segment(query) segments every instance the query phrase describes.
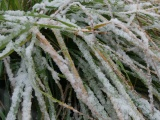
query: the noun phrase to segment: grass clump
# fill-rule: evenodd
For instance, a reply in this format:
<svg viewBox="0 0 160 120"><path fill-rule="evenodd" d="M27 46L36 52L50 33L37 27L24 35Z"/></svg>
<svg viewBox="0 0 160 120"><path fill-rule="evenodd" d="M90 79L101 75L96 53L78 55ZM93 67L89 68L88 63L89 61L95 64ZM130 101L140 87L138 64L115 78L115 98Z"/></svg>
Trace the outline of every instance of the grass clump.
<svg viewBox="0 0 160 120"><path fill-rule="evenodd" d="M0 74L1 82L5 83L5 88L0 87L4 93L1 98L1 113L0 115L2 119L11 120L19 119L26 120L34 119L55 120L87 120L91 119L106 120L158 120L160 116L160 107L158 103L160 102L160 68L159 43L160 37L159 33L160 9L158 1L141 1L127 0L123 1L119 0L60 0L28 1L26 6L23 0L19 3L15 0L14 4L9 4L9 2L4 0L0 5L6 5L0 13ZM24 10L22 6L27 7Z"/></svg>

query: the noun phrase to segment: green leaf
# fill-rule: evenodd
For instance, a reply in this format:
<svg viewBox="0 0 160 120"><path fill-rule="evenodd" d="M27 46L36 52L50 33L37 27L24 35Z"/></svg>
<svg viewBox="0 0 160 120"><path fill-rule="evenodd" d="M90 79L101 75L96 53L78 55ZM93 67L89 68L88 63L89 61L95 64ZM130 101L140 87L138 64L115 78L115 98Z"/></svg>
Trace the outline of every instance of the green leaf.
<svg viewBox="0 0 160 120"><path fill-rule="evenodd" d="M127 72L122 63L119 59L118 61L117 59L116 64L120 66L120 68L125 74L127 78L127 81L128 79L131 83L131 81L127 73Z"/></svg>
<svg viewBox="0 0 160 120"><path fill-rule="evenodd" d="M6 120L5 115L2 111L1 109L0 112L0 116L1 120Z"/></svg>
<svg viewBox="0 0 160 120"><path fill-rule="evenodd" d="M26 32L31 28L29 26L31 25L25 25L26 27L26 29L22 29L16 32L17 33L12 33L5 38L6 39L1 40L0 49L0 50L4 48L5 46L6 48L6 46L9 42L10 41L15 38Z"/></svg>
<svg viewBox="0 0 160 120"><path fill-rule="evenodd" d="M95 2L103 3L103 0L95 0Z"/></svg>

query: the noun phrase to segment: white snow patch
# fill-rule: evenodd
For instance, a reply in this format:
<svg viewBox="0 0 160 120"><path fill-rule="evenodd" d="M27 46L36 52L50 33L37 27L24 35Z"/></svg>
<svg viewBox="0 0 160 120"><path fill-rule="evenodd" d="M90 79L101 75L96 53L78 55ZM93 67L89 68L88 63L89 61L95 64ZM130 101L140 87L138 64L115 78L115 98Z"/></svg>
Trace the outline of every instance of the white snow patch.
<svg viewBox="0 0 160 120"><path fill-rule="evenodd" d="M23 16L24 15L24 11L16 10L18 11L9 10L5 12L6 14L16 16Z"/></svg>

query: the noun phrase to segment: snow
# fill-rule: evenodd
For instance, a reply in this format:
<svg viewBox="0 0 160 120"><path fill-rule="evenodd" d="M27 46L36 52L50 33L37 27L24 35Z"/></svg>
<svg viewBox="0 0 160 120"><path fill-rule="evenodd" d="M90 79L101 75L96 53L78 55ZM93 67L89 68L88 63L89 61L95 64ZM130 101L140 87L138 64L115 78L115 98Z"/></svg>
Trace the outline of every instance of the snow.
<svg viewBox="0 0 160 120"><path fill-rule="evenodd" d="M92 46L95 42L96 40L95 35L93 34L88 34L90 35L86 35L85 34L84 39L86 39L88 44Z"/></svg>
<svg viewBox="0 0 160 120"><path fill-rule="evenodd" d="M108 24L106 28L108 30L106 31L111 31L117 35L118 35L124 38L128 41L131 42L137 46L143 49L148 47L147 42L146 38L145 40L144 38L145 41L143 42L146 44L144 44L141 42L140 41L126 26L121 22L117 19L111 19L111 22L114 24ZM121 29L119 29L115 26L121 27Z"/></svg>
<svg viewBox="0 0 160 120"><path fill-rule="evenodd" d="M117 87L118 91L111 85L109 81L99 67L94 62L92 57L89 52L89 49L82 40L77 39L73 41L77 44L77 45L80 50L83 54L84 58L86 59L89 64L91 68L95 73L96 74L99 81L103 84L104 88L104 90L108 96L112 99L112 105L114 102L114 109L120 109L124 118L128 119L129 115L130 116L137 120L143 119L142 115L138 112L137 111L136 107L133 104L131 100L130 100L128 95L125 91L122 85L118 83L117 80L115 79L113 80L116 80L114 83L116 83L116 87ZM87 38L86 40L83 33L83 36L82 36L87 43ZM118 88L118 86L119 86L121 87ZM119 111L118 114L120 115ZM118 93L119 91L120 95ZM124 102L125 100L127 102ZM91 45L90 47L92 47ZM112 75L111 77L113 77ZM124 98L124 101L123 100ZM123 103L125 104L122 104Z"/></svg>
<svg viewBox="0 0 160 120"><path fill-rule="evenodd" d="M77 34L84 40L79 39L74 41L77 45L88 63L86 63L90 69L91 69L92 73L84 72L87 79L96 79L100 83L108 97L111 101L117 113L119 118L121 117L128 120L130 116L134 119L138 120L143 119L134 105L133 103L133 107L128 95L123 86L118 80L119 80L113 71L110 67L101 57L94 48L100 45L97 41L96 34L83 33L81 28L76 25L77 21L81 21L85 23L83 27L88 23L92 28L94 24L96 24L105 20L100 18L90 9L80 3L81 2L91 2L94 0L55 0L51 2L47 0L43 0L43 2L34 5L33 9L41 14L45 13L51 8L47 8L48 6L58 8L58 10L50 16L58 20L57 21L52 19L48 18L42 18L38 19L33 17L25 16L25 13L22 11L6 11L4 17L7 21L12 21L4 23L5 29L0 30L9 33L13 32L18 34L21 30L25 28L24 24L28 22L32 23L35 22L38 24L49 25L56 25L64 28L68 26L58 21L60 20L79 28L73 29L79 31ZM19 44L25 40L28 35L28 32L25 33L19 37L16 38L14 43L10 38L17 34L3 35L4 33L0 34L0 43L2 46L5 42L9 42L4 50L0 53L0 57L2 57L13 49L23 58L23 55L26 59L22 61L23 64L16 75L13 74L9 63L9 59L5 57L4 62L6 71L13 87L15 87L12 98L12 104L6 120L12 120L16 119L15 113L14 113L17 106L20 102L23 96L22 109L22 116L24 120L27 120L31 118L30 114L31 112L31 100L32 88L36 90L35 85L38 83L45 91L45 87L37 76L36 72L34 68L33 55L34 48L36 40L36 34L39 33L38 28L34 27L29 32L33 33L32 40L28 42L25 46L19 48ZM144 57L143 52L145 50L149 49L149 41L145 34L145 31L139 29L132 24L133 19L134 20L136 12L143 13L155 17L160 17L160 15L153 12L147 12L142 8L151 6L151 2L145 2L140 4L127 4L118 15L119 19L110 19L111 24L106 25L102 29L107 31L111 31L114 33L115 37L119 44L123 43L127 40L131 45L135 46L136 50L131 48L133 52L137 53L140 56L145 60L149 59L148 61L149 65L155 70L160 67L158 60L154 62L156 66L155 69L152 60L148 58L150 57L154 59L157 56L150 49L146 53L149 57ZM71 71L67 61L56 51L52 47L49 43L45 45L39 42L40 44L39 46L46 52L50 54L62 73L71 84L77 94L77 97L84 102L85 102L94 115L99 117L99 113L104 118L108 117L108 116L105 110L105 98L100 99L103 95L101 89L97 87L96 82L90 81L89 85L94 88L86 87L88 92L88 96L83 95L82 87L77 85L83 85L80 78L76 79L76 77ZM137 69L136 65L134 65L134 61L122 50L116 47L117 51L115 52L124 59L123 63L125 63L134 71L138 71L138 75L142 75L141 77L145 79L143 81L146 86L147 80L145 74L142 69ZM151 119L159 119L160 113L157 109L154 108L155 113L151 116L151 108L149 102L143 99L138 99L138 108L141 108L143 114ZM44 114L46 120L50 120L47 110L44 99L41 93L35 91L41 110ZM60 80L57 73L47 62L45 58L43 58L38 61L43 63L41 67L46 67L51 73L54 80L56 81ZM82 11L77 12L77 14L73 14L71 13L69 17L66 14L72 5L77 5L81 7ZM104 10L97 10L100 17L102 13L112 16L112 10L109 4L109 11ZM152 25L148 26L150 30L150 28L158 28L158 22ZM154 92L155 95L156 93L154 88L152 92L151 83L148 85L150 93ZM122 1L118 1L117 5L123 6L124 2ZM110 44L105 45L106 50L113 49L106 46ZM117 0L112 0L110 4L114 4ZM92 56L92 55L98 59L97 63ZM47 39L42 34L41 39ZM115 41L111 37L105 37L111 40ZM148 97L153 98L152 93ZM125 39L118 39L119 36ZM126 15L131 14L130 18ZM115 11L115 17L118 12ZM123 18L123 22L119 21ZM136 37L140 35L140 39ZM116 44L112 41L113 45ZM132 0L126 0L132 2ZM82 16L84 14L87 16ZM1 27L3 28L3 24ZM16 22L18 23L11 23ZM140 53L137 52L141 51Z"/></svg>
<svg viewBox="0 0 160 120"><path fill-rule="evenodd" d="M43 3L38 3L33 6L32 9L37 11L42 10L46 9L45 8L45 4L42 2Z"/></svg>
<svg viewBox="0 0 160 120"><path fill-rule="evenodd" d="M26 55L27 57L31 57L31 53L33 53L31 51L33 50L34 44L36 40L36 36L34 34L33 36L30 44L26 49Z"/></svg>
<svg viewBox="0 0 160 120"><path fill-rule="evenodd" d="M26 74L24 73L20 73L22 74L18 74L15 78L16 82L17 80L16 84L16 88L15 86L14 91L12 97L12 102L9 113L8 114L6 120L16 120L16 114L18 111L17 105L18 107L19 105L19 104L21 101L22 94L24 85L23 82L24 79L26 79Z"/></svg>
<svg viewBox="0 0 160 120"><path fill-rule="evenodd" d="M32 92L32 88L30 84L26 84L25 89L24 93L23 91L23 95L22 110L22 119L25 120L30 120L31 118L31 104L32 104L31 100L32 94L31 96Z"/></svg>
<svg viewBox="0 0 160 120"><path fill-rule="evenodd" d="M66 65L67 61L62 58L62 56L61 56L54 50L50 47L43 45L45 44L40 44L40 45L44 50L45 51L49 53L52 57L55 62L58 66L63 74L64 74L67 79L68 80L72 83L70 84L74 84L75 83L75 79L73 75L69 70L68 66ZM46 38L44 36L40 36L44 39Z"/></svg>
<svg viewBox="0 0 160 120"><path fill-rule="evenodd" d="M143 10L139 12L146 14L147 15L149 15L153 17L160 17L160 15L152 12L147 12Z"/></svg>
<svg viewBox="0 0 160 120"><path fill-rule="evenodd" d="M71 23L76 23L76 21L73 17L71 20Z"/></svg>
<svg viewBox="0 0 160 120"><path fill-rule="evenodd" d="M45 2L46 6L58 7L62 5L63 4L64 4L69 0L53 0L55 1L47 2L45 0L44 4Z"/></svg>
<svg viewBox="0 0 160 120"><path fill-rule="evenodd" d="M42 87L43 90L45 90L45 89L41 82L37 76L35 70L34 68L33 70L34 65L32 55L33 48L36 40L36 37L33 33L32 38L30 44L27 46L25 54L26 58L25 63L27 66L27 73L28 79L25 80L29 80L24 82L28 84L26 85L30 85L28 86L26 86L27 91L28 92L23 94L23 95L27 95L29 98L24 101L25 102L29 101L29 102L28 106L24 105L26 106L28 110L26 111L30 113L30 104L31 106L30 100L32 88L33 87L35 91L35 95L37 98L40 108L41 111L44 115L44 119L46 120L50 120L48 113L46 109L46 105L45 104L44 99L41 93L37 90L39 86ZM23 116L24 118L27 114L25 113L25 109L24 111ZM27 117L30 118L30 116ZM37 84L38 82L38 86Z"/></svg>
<svg viewBox="0 0 160 120"><path fill-rule="evenodd" d="M152 113L151 107L148 101L142 98L138 99L137 100L139 104L138 107L142 109L141 110L144 114L145 116L149 117L150 120L159 120L160 116L160 111L158 111L158 110L154 108L154 112Z"/></svg>
<svg viewBox="0 0 160 120"><path fill-rule="evenodd" d="M138 8L141 9L144 7L150 6L153 5L149 2L143 2L145 3L135 4L130 4L125 6L124 9L125 10L127 11L132 10L137 10L137 6L138 4Z"/></svg>
<svg viewBox="0 0 160 120"><path fill-rule="evenodd" d="M5 54L9 53L11 50L14 50L18 53L22 52L22 50L25 50L20 47L20 43L21 43L26 40L26 38L28 34L29 33L25 33L21 35L15 40L15 42L10 41L7 45L3 52L2 51L2 55ZM0 54L0 56L1 56L1 55Z"/></svg>
<svg viewBox="0 0 160 120"><path fill-rule="evenodd" d="M50 120L49 115L47 111L44 99L42 95L38 90L37 92L36 90L35 95L37 98L38 103L40 107L41 112L44 114L44 119L46 120Z"/></svg>
<svg viewBox="0 0 160 120"><path fill-rule="evenodd" d="M28 78L27 72L23 70L25 70L25 63L23 60L21 63L21 67L18 72L18 74L23 74L23 72L26 72L26 75L24 79L23 77L24 80L23 81L25 85L24 92L22 94L23 99L22 106L22 119L25 120L30 120L31 118L31 109L32 101L31 103L32 93L32 87L29 79Z"/></svg>
<svg viewBox="0 0 160 120"><path fill-rule="evenodd" d="M7 54L13 49L13 42L12 41L10 42L6 45L6 47L0 54L0 58L2 58Z"/></svg>
<svg viewBox="0 0 160 120"><path fill-rule="evenodd" d="M135 114L137 113L134 113L132 109L125 100L124 98L120 97L121 98L116 98L112 99L112 102L116 103L115 104L114 108L115 106L115 108L120 110L121 111L122 111L123 116L125 119L126 120L130 119L128 118L130 117L134 118L136 120L142 120Z"/></svg>
<svg viewBox="0 0 160 120"><path fill-rule="evenodd" d="M4 13L10 15L15 16L23 16L24 15L24 11L17 10L15 11L9 10Z"/></svg>
<svg viewBox="0 0 160 120"><path fill-rule="evenodd" d="M86 2L86 3L94 1L92 0L75 0L81 2Z"/></svg>
<svg viewBox="0 0 160 120"><path fill-rule="evenodd" d="M99 86L100 83L96 82L96 77L94 73L90 68L88 64L81 58L77 55L74 55L79 62L79 66L83 71L86 81L88 81L89 85L95 94L102 105L109 114L113 114L109 117L112 117L114 120L116 117L115 113L113 113L114 111L110 104L111 104L112 103L105 104L108 102L108 98L106 101L105 97L104 97L102 92ZM110 105L110 108L109 106Z"/></svg>
<svg viewBox="0 0 160 120"><path fill-rule="evenodd" d="M21 16L16 17L18 16L11 16L6 14L4 15L3 15L5 19L11 22L16 22L23 23L27 23L28 21L27 17L25 16L21 17Z"/></svg>
<svg viewBox="0 0 160 120"><path fill-rule="evenodd" d="M43 56L42 61L43 63L41 64L44 64L51 73L52 74L52 78L56 81L59 81L60 79L57 72L52 68L51 68L44 57Z"/></svg>
<svg viewBox="0 0 160 120"><path fill-rule="evenodd" d="M13 29L13 30L12 34L14 32L18 32L23 26L17 23L10 22L6 22L5 25L8 27Z"/></svg>
<svg viewBox="0 0 160 120"><path fill-rule="evenodd" d="M14 76L10 67L10 57L7 57L3 59L3 60L7 74L11 83L11 84L14 88L16 83Z"/></svg>
<svg viewBox="0 0 160 120"><path fill-rule="evenodd" d="M8 34L14 32L13 29L10 29L2 28L0 31L2 34ZM1 38L0 39L0 40L3 39L7 38L5 37L7 36L0 35L0 37L3 37Z"/></svg>
<svg viewBox="0 0 160 120"><path fill-rule="evenodd" d="M87 89L89 98L88 96L87 100L87 104L91 104L89 105L94 107L92 109L96 110L96 111L92 113L92 114L98 118L100 119L98 120L103 120L104 118L108 120L110 120L110 119L105 111L103 106L99 103L98 99L94 96L94 94L90 89L88 86Z"/></svg>
<svg viewBox="0 0 160 120"><path fill-rule="evenodd" d="M20 100L18 98L19 95L21 90L19 86L17 86L14 90L12 97L12 105L11 105L9 113L7 115L6 120L16 120L15 110L14 109L17 105L17 101L20 102Z"/></svg>
<svg viewBox="0 0 160 120"><path fill-rule="evenodd" d="M130 25L134 19L135 18L135 14L131 15L131 16L127 24L127 26L131 26Z"/></svg>
<svg viewBox="0 0 160 120"><path fill-rule="evenodd" d="M149 41L148 38L146 36L145 32L140 30L136 28L132 29L141 37L141 42L142 42L144 46L146 46L147 49L149 45L149 43L148 45Z"/></svg>
<svg viewBox="0 0 160 120"><path fill-rule="evenodd" d="M103 72L101 70L94 62L92 57L89 52L87 47L86 47L84 43L77 39L73 41L77 44L77 45L83 54L83 55L88 62L90 66L92 69L93 70L94 70L99 79L110 93L113 93L114 92L114 88L110 85L109 81L105 76Z"/></svg>
<svg viewBox="0 0 160 120"><path fill-rule="evenodd" d="M1 41L2 40L6 38L6 36L5 36L0 34L0 43Z"/></svg>

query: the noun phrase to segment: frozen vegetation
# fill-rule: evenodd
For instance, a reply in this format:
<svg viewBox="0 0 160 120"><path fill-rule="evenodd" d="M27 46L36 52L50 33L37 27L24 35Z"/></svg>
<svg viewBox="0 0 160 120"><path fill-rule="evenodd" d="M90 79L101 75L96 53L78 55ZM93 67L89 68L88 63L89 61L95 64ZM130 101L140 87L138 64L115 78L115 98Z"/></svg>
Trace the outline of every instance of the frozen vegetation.
<svg viewBox="0 0 160 120"><path fill-rule="evenodd" d="M36 3L30 11L12 10L0 11L0 58L1 62L0 66L5 65L0 69L6 71L1 74L1 79L5 79L8 87L9 108L5 109L5 104L1 103L2 105L0 117L7 120L41 120L106 120L160 120L160 2L152 0L64 0L43 0L39 3Z"/></svg>

